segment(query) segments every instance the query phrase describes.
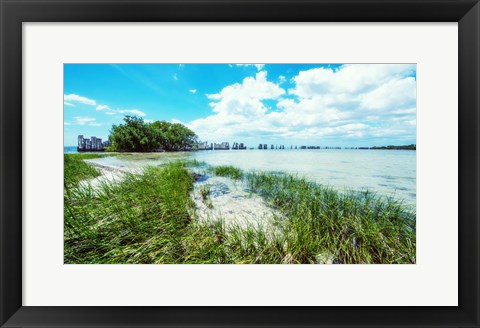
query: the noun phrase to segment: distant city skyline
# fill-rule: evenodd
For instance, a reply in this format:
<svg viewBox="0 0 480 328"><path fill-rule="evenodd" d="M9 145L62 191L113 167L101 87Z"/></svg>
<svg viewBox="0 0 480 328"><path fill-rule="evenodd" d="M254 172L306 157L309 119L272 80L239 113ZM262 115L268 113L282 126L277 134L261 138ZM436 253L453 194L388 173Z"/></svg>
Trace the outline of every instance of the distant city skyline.
<svg viewBox="0 0 480 328"><path fill-rule="evenodd" d="M250 147L256 147L261 143L280 145L308 145L351 147L416 144L416 64L411 64L235 64L64 64L64 146L77 146L78 135L93 136L107 140L112 124L121 124L125 115L141 116L147 122L159 120L182 123L194 131L203 142L218 143L225 141L243 143Z"/></svg>

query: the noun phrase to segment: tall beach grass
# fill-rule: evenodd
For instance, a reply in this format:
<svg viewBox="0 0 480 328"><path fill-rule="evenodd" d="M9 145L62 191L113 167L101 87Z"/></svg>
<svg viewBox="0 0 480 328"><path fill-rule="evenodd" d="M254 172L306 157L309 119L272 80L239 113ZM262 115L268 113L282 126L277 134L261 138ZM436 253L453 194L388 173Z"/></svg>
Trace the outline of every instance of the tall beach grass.
<svg viewBox="0 0 480 328"><path fill-rule="evenodd" d="M340 192L304 179L288 175L279 175L268 173L250 173L246 178L248 186L251 190L258 193L274 206L282 211L288 219L284 223L284 230L289 242L289 253L294 262L315 263L323 259L338 263L416 263L416 218L413 210L392 198L378 196L368 191L360 192L352 191Z"/></svg>
<svg viewBox="0 0 480 328"><path fill-rule="evenodd" d="M64 263L178 263L184 256L181 244L185 229L191 221L189 211L192 205L190 194L192 187L192 177L185 168L177 164L170 164L162 168L148 167L141 175L128 174L119 182L105 182L95 190L88 185L81 185L65 194L64 219Z"/></svg>
<svg viewBox="0 0 480 328"><path fill-rule="evenodd" d="M79 154L64 154L64 185L67 187L75 186L82 180L96 177L100 175L99 171L90 165L84 162L83 159L87 157Z"/></svg>
<svg viewBox="0 0 480 328"><path fill-rule="evenodd" d="M106 181L95 189L86 184L74 184L65 194L65 263L311 263L416 263L415 212L395 200L377 196L369 192L340 192L294 176L269 173L245 172L231 166L209 167L205 169L205 163L191 161L171 163L161 167L148 167L140 175L127 174L122 181ZM193 201L191 196L194 180L190 172L202 168L210 173L242 181L249 190L262 196L269 205L282 213L270 227L230 225L226 227L221 218L207 222L197 220ZM209 190L207 186L199 192L204 202L209 200ZM77 169L77 165L65 165L66 177L71 175L67 170Z"/></svg>

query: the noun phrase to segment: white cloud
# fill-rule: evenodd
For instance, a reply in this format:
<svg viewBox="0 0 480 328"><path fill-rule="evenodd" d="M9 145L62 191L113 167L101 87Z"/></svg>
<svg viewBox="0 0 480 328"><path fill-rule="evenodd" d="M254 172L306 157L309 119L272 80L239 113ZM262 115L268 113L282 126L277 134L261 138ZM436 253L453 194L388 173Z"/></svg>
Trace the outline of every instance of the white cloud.
<svg viewBox="0 0 480 328"><path fill-rule="evenodd" d="M404 78L391 80L375 89L360 96L360 103L363 108L378 110L386 109L390 110L399 108L404 109L410 106L415 106L416 98L416 80L412 77L408 77Z"/></svg>
<svg viewBox="0 0 480 328"><path fill-rule="evenodd" d="M289 94L295 95L297 99L288 98L281 101L276 106L282 111L277 115L270 114L271 118L277 124L294 127L300 131L305 128L309 128L310 137L322 138L335 137L351 139L365 137L410 135L411 139L415 139L415 130L410 123L415 117L416 109L416 81L412 76L416 69L415 65L392 64L384 65L365 65L354 64L343 66L337 69L325 68L318 68L300 72L293 79L295 86L289 90Z"/></svg>
<svg viewBox="0 0 480 328"><path fill-rule="evenodd" d="M206 94L207 98L209 99L216 100L220 100L222 96L220 95L222 94ZM215 103L209 103L212 105Z"/></svg>
<svg viewBox="0 0 480 328"><path fill-rule="evenodd" d="M107 105L103 105L101 104L97 106L96 109L97 110L108 110L111 108Z"/></svg>
<svg viewBox="0 0 480 328"><path fill-rule="evenodd" d="M96 106L96 111L104 111L105 115L131 114L142 117L147 116L144 112L138 109L113 109L109 106L104 104L97 104L95 100L90 99L74 94L70 94L68 95L64 95L64 100L68 100L72 102L82 103L87 105ZM73 118L76 120L73 122L64 122L64 125L80 125L97 126L101 126L105 124L103 123L97 122L95 118L89 117L82 117L78 116ZM72 104L64 101L64 105L71 106L75 106Z"/></svg>
<svg viewBox="0 0 480 328"><path fill-rule="evenodd" d="M188 91L195 94L197 91L196 89L191 89Z"/></svg>
<svg viewBox="0 0 480 328"><path fill-rule="evenodd" d="M73 102L80 103L92 106L96 106L96 101L76 94L71 94L67 95L64 95L64 101L72 103Z"/></svg>
<svg viewBox="0 0 480 328"><path fill-rule="evenodd" d="M75 105L64 101L64 106L75 106Z"/></svg>
<svg viewBox="0 0 480 328"><path fill-rule="evenodd" d="M241 84L237 83L223 88L219 93L207 95L209 99L213 100L210 104L214 113L213 115L190 122L188 126L198 133L202 139L209 138L235 135L237 131L243 132L264 129L264 127L259 126L255 122L262 119L267 111L267 108L262 101L267 100L275 100L285 94L285 90L279 87L278 85L267 80L267 72L263 71L257 73L255 77L248 77L243 80Z"/></svg>
<svg viewBox="0 0 480 328"><path fill-rule="evenodd" d="M136 109L111 109L107 112L106 113L107 115L124 114L131 114L143 117L147 115L146 114L140 110Z"/></svg>
<svg viewBox="0 0 480 328"><path fill-rule="evenodd" d="M404 78L412 74L416 68L416 64L347 64L336 70L322 67L299 72L297 76L293 78L296 85L293 89L289 90L289 93L305 98L327 93L330 94L354 94L366 92L383 84L394 79Z"/></svg>
<svg viewBox="0 0 480 328"><path fill-rule="evenodd" d="M208 98L219 102L212 102L213 111L219 113L241 113L256 114L267 111L260 100L273 99L277 99L286 92L284 90L274 83L267 81L267 71L257 72L256 77L248 77L243 80L242 84L237 83L224 88L217 94L212 94L208 95Z"/></svg>
<svg viewBox="0 0 480 328"><path fill-rule="evenodd" d="M261 71L254 77L249 77L238 83L224 87L219 93L205 95L211 100L212 115L192 121L188 125L204 140L221 140L233 137L255 140L266 138L305 140L319 144L331 144L341 140L349 140L355 142L362 138L369 141L373 138L393 138L411 140L415 140L416 112L416 96L415 65L356 65L342 65L338 68L317 68L299 72L292 80L294 87L287 92L279 86L285 79L279 78L277 84L267 81L267 72Z"/></svg>
<svg viewBox="0 0 480 328"><path fill-rule="evenodd" d="M91 117L82 117L76 116L78 117L74 117L75 121L70 123L68 122L64 122L64 125L80 125L97 126L101 126L102 124L103 123L96 122L96 119Z"/></svg>
<svg viewBox="0 0 480 328"><path fill-rule="evenodd" d="M143 112L137 109L134 109L130 110L123 110L119 112L122 113L129 113L140 116L145 116L147 115Z"/></svg>
<svg viewBox="0 0 480 328"><path fill-rule="evenodd" d="M96 119L95 118L87 117L80 117L76 116L78 117L74 117L76 121L74 122L79 125L84 125L88 123L96 121Z"/></svg>
<svg viewBox="0 0 480 328"><path fill-rule="evenodd" d="M256 67L257 70L260 71L262 70L265 65L266 64L236 64L236 66L247 67L252 66Z"/></svg>

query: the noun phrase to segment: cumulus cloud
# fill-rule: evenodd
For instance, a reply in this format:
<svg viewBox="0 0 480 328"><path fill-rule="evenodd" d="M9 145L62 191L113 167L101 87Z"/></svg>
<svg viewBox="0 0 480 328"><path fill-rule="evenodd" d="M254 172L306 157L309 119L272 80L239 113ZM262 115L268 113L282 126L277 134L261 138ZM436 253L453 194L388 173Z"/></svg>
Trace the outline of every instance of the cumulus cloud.
<svg viewBox="0 0 480 328"><path fill-rule="evenodd" d="M195 94L197 91L196 89L191 89L188 91Z"/></svg>
<svg viewBox="0 0 480 328"><path fill-rule="evenodd" d="M286 91L274 83L267 80L267 72L262 71L257 73L255 77L247 77L240 83L233 84L222 89L219 93L206 95L212 101L210 105L214 114L191 122L187 124L203 138L211 138L216 135L221 136L231 136L240 131L244 133L264 128L255 124L257 119L265 116L267 109L263 102L264 100L279 99Z"/></svg>
<svg viewBox="0 0 480 328"><path fill-rule="evenodd" d="M353 64L332 68L321 67L302 71L292 78L293 87L286 92L280 85L285 79L279 77L276 83L267 80L267 72L261 71L253 77L247 77L242 82L227 86L217 93L207 95L212 109L212 115L191 122L187 125L198 133L201 138L211 140L237 137L256 141L263 138L271 140L303 139L318 144L331 144L341 140L355 142L362 138L369 141L378 138L396 138L396 140L415 140L416 112L416 65L388 64L383 65L369 64L362 65Z"/></svg>
<svg viewBox="0 0 480 328"><path fill-rule="evenodd" d="M74 103L80 103L92 106L96 106L96 101L76 94L67 94L69 95L64 95L64 104L65 102Z"/></svg>
<svg viewBox="0 0 480 328"><path fill-rule="evenodd" d="M348 64L336 69L322 67L299 72L293 79L295 83L295 87L288 92L303 98L310 97L325 93L332 94L355 94L367 92L380 86L392 80L404 78L412 75L416 69L416 64Z"/></svg>

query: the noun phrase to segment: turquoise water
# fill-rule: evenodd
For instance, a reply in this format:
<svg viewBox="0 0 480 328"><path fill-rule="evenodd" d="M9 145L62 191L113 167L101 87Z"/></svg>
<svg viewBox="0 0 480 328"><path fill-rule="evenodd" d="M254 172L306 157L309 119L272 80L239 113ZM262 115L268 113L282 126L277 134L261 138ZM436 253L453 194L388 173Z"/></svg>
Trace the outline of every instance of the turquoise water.
<svg viewBox="0 0 480 328"><path fill-rule="evenodd" d="M136 168L148 165L161 165L166 162L181 159L196 159L212 165L232 165L247 170L291 173L321 184L328 185L339 190L369 190L383 196L392 196L414 206L416 202L416 151L399 150L287 150L242 150L165 153L131 154L95 159L94 161L100 164L126 168Z"/></svg>
<svg viewBox="0 0 480 328"><path fill-rule="evenodd" d="M64 147L64 153L78 153L77 148L76 146L66 146L68 147Z"/></svg>

